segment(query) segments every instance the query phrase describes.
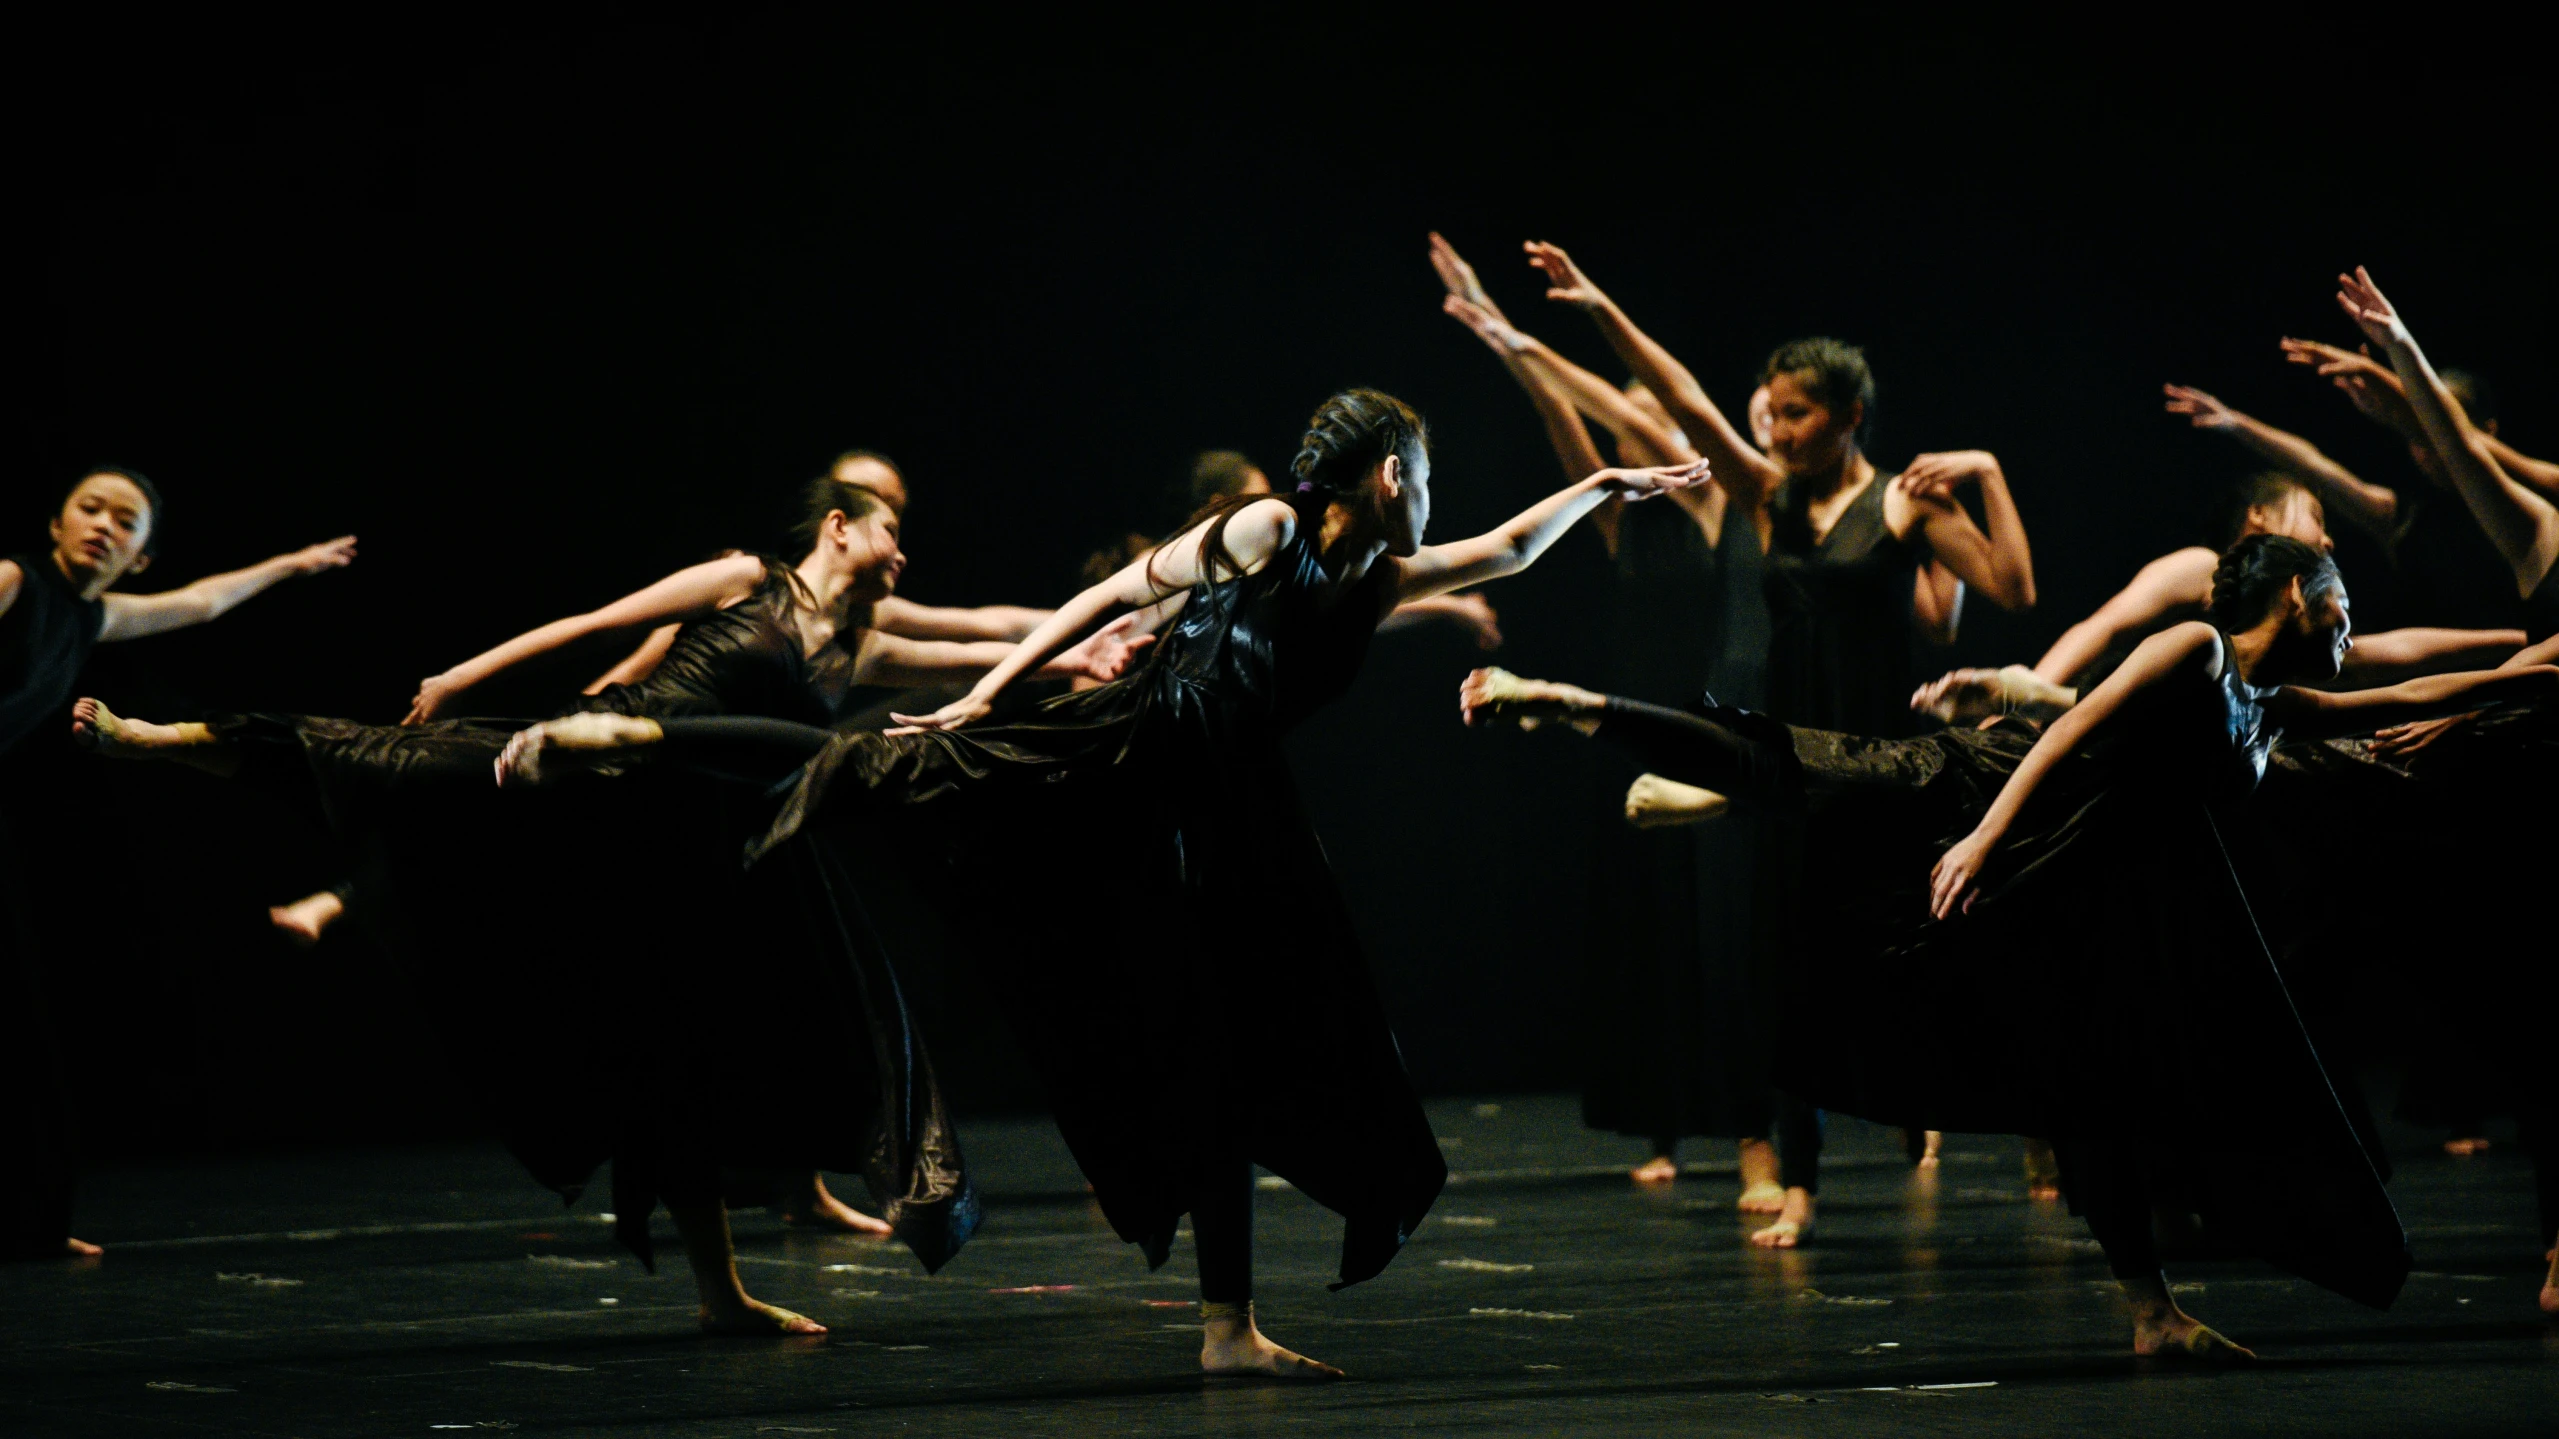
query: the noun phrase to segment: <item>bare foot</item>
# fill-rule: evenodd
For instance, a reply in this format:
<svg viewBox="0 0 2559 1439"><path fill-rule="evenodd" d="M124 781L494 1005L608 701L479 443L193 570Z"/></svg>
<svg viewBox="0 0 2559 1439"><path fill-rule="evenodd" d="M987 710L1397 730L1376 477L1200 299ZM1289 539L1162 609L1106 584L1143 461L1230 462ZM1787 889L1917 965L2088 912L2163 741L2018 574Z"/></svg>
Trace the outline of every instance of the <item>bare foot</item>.
<svg viewBox="0 0 2559 1439"><path fill-rule="evenodd" d="M76 1258L91 1258L101 1256L104 1252L101 1246L73 1237L65 1236L65 1256ZM2549 1307L2547 1291L2545 1293L2545 1308Z"/></svg>
<svg viewBox="0 0 2559 1439"><path fill-rule="evenodd" d="M1738 1143L1739 1173L1743 1188L1736 1205L1740 1212L1774 1214L1781 1212L1784 1202L1784 1191L1780 1183L1779 1162L1773 1146L1765 1139L1743 1139Z"/></svg>
<svg viewBox="0 0 2559 1439"><path fill-rule="evenodd" d="M827 1332L824 1326L806 1316L742 1295L718 1303L704 1302L699 1311L699 1323L706 1334L725 1336L823 1335Z"/></svg>
<svg viewBox="0 0 2559 1439"><path fill-rule="evenodd" d="M2076 691L2046 681L2025 666L2012 665L1999 669L1956 669L1920 687L1912 696L1911 708L1950 724L1972 723L1999 714L2017 713L2045 719L2071 708L2077 699Z"/></svg>
<svg viewBox="0 0 2559 1439"><path fill-rule="evenodd" d="M2539 1307L2544 1314L2559 1317L2559 1248L2554 1248L2549 1255L2550 1265L2538 1299Z"/></svg>
<svg viewBox="0 0 2559 1439"><path fill-rule="evenodd" d="M2208 1363L2232 1363L2253 1361L2257 1356L2169 1303L2163 1314L2145 1309L2136 1312L2134 1352L2141 1357L2189 1358Z"/></svg>
<svg viewBox="0 0 2559 1439"><path fill-rule="evenodd" d="M831 1229L870 1237L885 1238L892 1236L894 1231L886 1221L862 1213L848 1206L826 1189L820 1176L812 1172L807 1177L807 1187L790 1193L781 1211L785 1223L795 1226Z"/></svg>
<svg viewBox="0 0 2559 1439"><path fill-rule="evenodd" d="M1461 684L1461 717L1469 726L1487 721L1512 723L1529 730L1550 719L1564 720L1587 732L1595 730L1606 705L1606 697L1569 685L1519 677L1496 666L1473 670Z"/></svg>
<svg viewBox="0 0 2559 1439"><path fill-rule="evenodd" d="M1651 829L1698 823L1726 812L1731 802L1721 794L1647 773L1636 777L1625 795L1624 810L1627 820L1639 829Z"/></svg>
<svg viewBox="0 0 2559 1439"><path fill-rule="evenodd" d="M1785 1188L1778 1220L1752 1233L1749 1240L1754 1246L1776 1249L1794 1249L1809 1243L1814 1229L1815 1203L1812 1194L1799 1187Z"/></svg>
<svg viewBox="0 0 2559 1439"><path fill-rule="evenodd" d="M1925 1130L1923 1134L1923 1152L1916 1162L1916 1167L1921 1170L1934 1170L1940 1167L1943 1138L1943 1131Z"/></svg>
<svg viewBox="0 0 2559 1439"><path fill-rule="evenodd" d="M2029 1138L2025 1143L2024 1170L2028 1196L2032 1200L2048 1202L2059 1201L2062 1197L2057 1159L2049 1141Z"/></svg>
<svg viewBox="0 0 2559 1439"><path fill-rule="evenodd" d="M132 759L161 757L164 751L183 748L199 741L189 731L203 731L203 725L162 725L118 716L99 699L84 697L76 701L73 711L73 737L79 745L105 757Z"/></svg>
<svg viewBox="0 0 2559 1439"><path fill-rule="evenodd" d="M2483 1136L2465 1136L2447 1140L2442 1147L2447 1156L2460 1157L2472 1157L2490 1152L2493 1147L2493 1140Z"/></svg>
<svg viewBox="0 0 2559 1439"><path fill-rule="evenodd" d="M1204 1338L1201 1360L1204 1372L1211 1376L1265 1376L1298 1380L1338 1380L1346 1377L1342 1370L1298 1354L1273 1343L1259 1332L1248 1305L1241 1315L1207 1317L1203 1324Z"/></svg>
<svg viewBox="0 0 2559 1439"><path fill-rule="evenodd" d="M1670 1155L1657 1155L1631 1171L1630 1178L1636 1183L1649 1185L1671 1183L1678 1177L1679 1169L1676 1159Z"/></svg>
<svg viewBox="0 0 2559 1439"><path fill-rule="evenodd" d="M271 924L299 947L309 947L317 944L329 926L345 913L345 902L336 891L322 891L288 905L270 907L269 914Z"/></svg>
<svg viewBox="0 0 2559 1439"><path fill-rule="evenodd" d="M502 788L539 784L561 771L589 763L615 750L656 743L664 734L655 720L609 713L580 713L538 724L515 734L495 762L496 783Z"/></svg>

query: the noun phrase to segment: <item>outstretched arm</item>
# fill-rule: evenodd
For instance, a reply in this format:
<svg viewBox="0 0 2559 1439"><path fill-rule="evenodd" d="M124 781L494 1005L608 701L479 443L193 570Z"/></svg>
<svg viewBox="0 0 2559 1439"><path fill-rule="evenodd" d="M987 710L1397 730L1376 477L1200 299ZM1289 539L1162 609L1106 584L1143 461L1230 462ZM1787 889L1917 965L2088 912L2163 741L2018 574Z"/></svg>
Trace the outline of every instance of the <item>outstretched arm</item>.
<svg viewBox="0 0 2559 1439"><path fill-rule="evenodd" d="M2197 547L2176 551L2144 566L2127 586L2085 619L2068 628L2032 669L2039 678L2064 685L2127 635L2152 628L2173 617L2200 611L2209 601L2212 579L2220 557L2208 549Z"/></svg>
<svg viewBox="0 0 2559 1439"><path fill-rule="evenodd" d="M2330 379L2367 417L2395 431L2414 444L2431 446L2431 441L2407 397L2405 385L2394 370L2371 357L2369 343L2357 352L2314 341L2285 338L2280 344L2288 361L2314 368L2317 374ZM2487 447L2511 478L2547 497L2559 501L2559 464L2524 455L2497 433L2480 430Z"/></svg>
<svg viewBox="0 0 2559 1439"><path fill-rule="evenodd" d="M878 602L873 611L873 628L881 632L919 640L990 641L1016 642L1030 633L1052 613L1047 610L1007 605L996 605L967 608L925 606L892 595Z"/></svg>
<svg viewBox="0 0 2559 1439"><path fill-rule="evenodd" d="M1166 613L1172 608L1162 604L1210 578L1211 562L1203 543L1210 522L1205 521L1075 596L1046 619L978 680L967 695L926 716L892 715L899 724L916 729L957 729L983 716L1010 682L1041 664L1117 609L1135 609ZM1286 502L1270 498L1246 506L1229 514L1224 533L1224 548L1247 574L1255 572L1295 536L1297 516ZM1229 574L1221 562L1214 567L1219 578Z"/></svg>
<svg viewBox="0 0 2559 1439"><path fill-rule="evenodd" d="M2352 276L2340 276L2339 303L2375 343L2386 346L2413 409L2470 511L2512 569L2518 595L2530 595L2559 560L2559 507L2511 478L2430 365L2404 322L2360 266Z"/></svg>
<svg viewBox="0 0 2559 1439"><path fill-rule="evenodd" d="M2398 502L2395 492L2361 480L2302 437L2275 428L2226 406L2208 393L2188 387L2164 385L2167 413L2188 416L2195 428L2226 434L2265 460L2301 481L2348 521L2386 544L2394 542Z"/></svg>
<svg viewBox="0 0 2559 1439"><path fill-rule="evenodd" d="M1531 241L1525 247L1530 260L1549 279L1548 299L1578 305L1590 314L1617 353L1662 402L1696 450L1713 465L1715 482L1747 507L1755 509L1783 479L1782 469L1748 443L1710 400L1692 374L1655 341L1634 326L1621 309L1581 273L1560 246Z"/></svg>
<svg viewBox="0 0 2559 1439"><path fill-rule="evenodd" d="M740 553L691 566L600 609L550 623L516 637L423 681L404 724L432 720L463 692L510 667L600 632L682 622L704 616L752 595L763 576L763 560Z"/></svg>
<svg viewBox="0 0 2559 1439"><path fill-rule="evenodd" d="M2145 640L2116 672L2070 709L2054 719L2005 784L1973 831L1941 856L1932 873L1931 913L1939 919L1971 906L1981 872L2026 803L2053 768L2078 751L2094 733L2114 718L2134 696L2184 673L2204 673L2208 665L2222 660L2218 635L2208 624L2180 624Z"/></svg>
<svg viewBox="0 0 2559 1439"><path fill-rule="evenodd" d="M982 676L1012 655L1017 646L999 641L919 640L872 630L864 637L855 661L852 683L909 687ZM1153 642L1152 634L1133 634L1137 616L1131 613L1106 626L1088 638L1046 660L1034 673L1046 678L1078 678L1104 682L1120 677L1134 654Z"/></svg>
<svg viewBox="0 0 2559 1439"><path fill-rule="evenodd" d="M1708 463L1702 460L1689 465L1638 469L1607 468L1548 497L1491 532L1445 545L1421 547L1413 556L1386 560L1392 567L1392 603L1401 604L1504 577L1526 568L1579 520L1610 498L1638 501L1704 481Z"/></svg>
<svg viewBox="0 0 2559 1439"><path fill-rule="evenodd" d="M2522 630L2467 630L2424 627L2412 627L2358 636L2343 663L2337 684L2341 689L2383 685L2429 673L2492 667L2521 650L2527 638Z"/></svg>
<svg viewBox="0 0 2559 1439"><path fill-rule="evenodd" d="M2016 611L2032 608L2036 599L2031 554L2025 529L1996 458L1984 450L1920 455L1894 482L1886 497L1886 523L1903 533L1916 521L1934 557L1955 575L2005 610ZM1953 486L1969 481L1978 484L1989 529L1987 534L1952 497Z"/></svg>
<svg viewBox="0 0 2559 1439"><path fill-rule="evenodd" d="M355 556L356 537L348 536L278 556L246 568L203 578L175 590L149 595L105 594L100 642L131 640L211 621L284 579L321 572L351 563Z"/></svg>
<svg viewBox="0 0 2559 1439"><path fill-rule="evenodd" d="M2266 701L2267 714L2290 734L2312 739L2353 735L2507 701L2559 701L2559 667L2543 664L2427 676L2379 688L2331 693L2285 685Z"/></svg>

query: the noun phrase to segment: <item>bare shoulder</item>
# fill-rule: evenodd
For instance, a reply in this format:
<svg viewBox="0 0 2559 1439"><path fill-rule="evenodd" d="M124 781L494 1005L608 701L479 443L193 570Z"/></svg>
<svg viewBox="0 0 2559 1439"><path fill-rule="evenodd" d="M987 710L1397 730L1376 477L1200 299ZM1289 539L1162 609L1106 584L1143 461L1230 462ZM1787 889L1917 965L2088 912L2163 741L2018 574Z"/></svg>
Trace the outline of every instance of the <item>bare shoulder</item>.
<svg viewBox="0 0 2559 1439"><path fill-rule="evenodd" d="M15 560L0 559L0 610L6 610L14 601L23 585L24 573Z"/></svg>
<svg viewBox="0 0 2559 1439"><path fill-rule="evenodd" d="M2200 661L2209 675L2217 676L2222 657L2221 633L2210 624L2200 620L2190 620L2173 624L2144 640L2136 651L2137 655L2147 653L2157 667L2164 670Z"/></svg>

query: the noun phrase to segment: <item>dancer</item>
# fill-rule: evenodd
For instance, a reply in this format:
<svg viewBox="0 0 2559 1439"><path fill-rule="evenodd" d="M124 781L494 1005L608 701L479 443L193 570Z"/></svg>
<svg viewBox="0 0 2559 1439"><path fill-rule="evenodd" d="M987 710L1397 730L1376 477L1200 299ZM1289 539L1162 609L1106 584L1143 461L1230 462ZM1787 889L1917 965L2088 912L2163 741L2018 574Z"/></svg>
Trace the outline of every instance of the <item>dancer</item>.
<svg viewBox="0 0 2559 1439"><path fill-rule="evenodd" d="M751 1299L738 1280L718 1183L721 1167L865 1172L897 1232L933 1270L975 1229L977 1203L889 966L833 856L802 845L768 877L739 875L740 797L702 775L644 774L628 784L571 786L535 799L492 787L492 768L521 724L455 719L384 728L309 717L245 716L164 727L126 719L87 699L74 710L78 733L108 755L165 759L295 789L317 788L333 829L367 863L360 889L505 1141L538 1179L573 1199L602 1160L612 1158L617 1237L649 1262L648 1216L663 1200L682 1232L710 1333L822 1333L811 1319ZM857 677L908 681L982 670L1012 647L900 640L860 625L902 566L894 515L869 492L828 478L811 483L799 534L810 547L798 566L742 554L691 567L601 610L542 627L453 669L412 708L427 711L505 667L597 631L681 621L677 643L647 681L586 699L581 709L603 715L749 713L823 724L826 704L808 677L808 657L832 644L854 653ZM724 1023L691 1029L695 1054L669 1067L650 1044L658 998L716 989L704 959L745 947L793 997L761 1021L753 1046ZM834 1066L828 1087L773 1082L769 1052L824 1062L851 1036L870 1039L869 1062ZM1125 663L1125 647L1106 634L1064 666ZM602 946L612 950L611 983L596 984L587 961ZM540 877L535 887L492 881L509 873Z"/></svg>
<svg viewBox="0 0 2559 1439"><path fill-rule="evenodd" d="M1890 1123L2054 1136L2075 1211L2087 1216L2134 1308L2136 1352L2248 1357L2174 1304L2151 1247L2150 1201L2174 1195L2257 1254L2353 1299L2386 1306L2406 1276L2405 1242L2371 1165L2294 1020L2225 857L2216 813L2246 793L2278 732L2341 733L2507 699L2559 699L2559 667L2436 676L2341 696L2296 685L2331 678L2350 640L2345 594L2332 562L2299 541L2256 535L2226 555L2209 623L2182 624L2153 637L2094 694L2037 736L2015 721L1894 741L1785 726L1740 711L1677 712L1487 670L1471 675L1460 696L1466 719L1559 720L1632 749L1650 770L1800 815L1803 852L1849 851L1870 867L1850 901L1797 902L1786 1025L1843 1028L1856 1044L1777 1047L1780 1078L1832 1107ZM2084 951L2055 964L2049 936L2068 932Z"/></svg>
<svg viewBox="0 0 2559 1439"><path fill-rule="evenodd" d="M2371 358L2369 342L2355 352L2321 342L2286 337L2279 344L2288 362L2311 367L2317 375L2328 378L2367 418L2394 431L2409 444L2411 459L2437 483L2449 489L2449 476L2436 461L2430 441L2408 400L2405 386L2392 368ZM2449 367L2438 372L2445 388L2482 436L2485 445L2510 476L2549 498L2559 501L2559 464L2524 455L2501 436L2493 398L2486 384L2468 372Z"/></svg>
<svg viewBox="0 0 2559 1439"><path fill-rule="evenodd" d="M157 488L139 472L103 467L80 476L64 497L49 525L50 547L0 560L0 753L10 752L57 713L70 698L92 646L159 634L211 621L280 581L344 566L355 558L352 535L152 595L116 593L110 587L147 569L159 545L163 505ZM40 817L0 804L0 982L6 982L7 1033L0 1037L0 1088L14 1109L0 1194L0 1259L97 1255L100 1249L69 1234L75 1170L64 1062L51 1021L29 900L19 889L26 862L17 847L32 842Z"/></svg>
<svg viewBox="0 0 2559 1439"><path fill-rule="evenodd" d="M1749 1051L1765 1027L1751 1023L1752 998L1766 989L1755 972L1749 888L1755 835L1745 818L1711 828L1631 826L1625 796L1636 775L1620 766L1601 775L1582 965L1583 1123L1648 1142L1651 1153L1630 1175L1637 1184L1669 1184L1678 1178L1677 1147L1689 1135L1730 1139L1738 1144L1739 1210L1773 1215L1782 1207L1787 1174L1769 1140L1777 1112L1763 1083L1766 1059ZM1747 520L1730 514L1725 492L1709 484L1676 492L1660 504L1603 503L1590 520L1610 563L1602 662L1612 691L1676 705L1709 694L1757 704L1767 642L1767 610L1759 589L1760 539ZM1583 421L1586 414L1608 428L1621 463L1691 463L1697 455L1640 384L1621 391L1510 325L1455 248L1434 232L1430 257L1448 292L1442 308L1486 344L1530 400L1568 477L1589 474L1604 464ZM1788 1147L1801 1158L1809 1136L1790 1130Z"/></svg>
<svg viewBox="0 0 2559 1439"><path fill-rule="evenodd" d="M849 734L715 720L617 726L576 720L539 727L519 745L525 759L624 762L634 748L740 764L730 751L772 736L785 764L813 753L759 854L832 808L887 810L932 833L974 873L1009 876L1000 895L945 895L955 926L999 981L998 994L1045 1085L1059 1125L1115 1230L1160 1265L1186 1212L1197 1236L1207 1372L1331 1378L1341 1371L1280 1348L1258 1332L1251 1310L1252 1165L1262 1163L1347 1220L1339 1277L1345 1285L1380 1273L1430 1208L1447 1170L1399 1058L1344 905L1290 784L1280 736L1352 683L1372 631L1397 604L1518 572L1609 496L1669 493L1703 478L1703 466L1600 470L1481 537L1424 547L1431 481L1424 425L1404 403L1372 389L1334 395L1312 417L1285 496L1237 498L1137 564L1074 598L961 699L890 734ZM1118 683L1048 701L1022 723L973 729L1013 680L1113 610L1130 607L1174 612L1149 663ZM1048 926L1043 916L1083 908L1097 887L1126 896L1136 877L1142 925L1107 934Z"/></svg>
<svg viewBox="0 0 2559 1439"><path fill-rule="evenodd" d="M1632 322L1556 245L1530 241L1527 258L1549 281L1548 299L1581 307L1714 465L1717 483L1751 519L1766 543L1763 584L1770 621L1765 707L1780 720L1863 734L1897 735L1914 728L1906 703L1916 636L1913 597L1932 557L2005 610L2030 609L2035 599L2031 556L2021 520L1996 458L1983 451L1920 455L1899 475L1885 477L1866 455L1876 388L1862 351L1826 337L1781 345L1762 368L1771 414L1770 451L1764 455L1743 440L1689 372ZM1809 1237L1815 1218L1817 1159L1807 1155L1800 1166L1806 1182L1788 1184L1778 1220L1751 1237L1764 1247L1795 1247ZM1780 1122L1799 1134L1818 1135L1818 1118L1796 1099L1781 1095ZM1964 483L1977 486L1989 528L1986 534L1951 494ZM1806 876L1809 884L1847 877L1826 871Z"/></svg>

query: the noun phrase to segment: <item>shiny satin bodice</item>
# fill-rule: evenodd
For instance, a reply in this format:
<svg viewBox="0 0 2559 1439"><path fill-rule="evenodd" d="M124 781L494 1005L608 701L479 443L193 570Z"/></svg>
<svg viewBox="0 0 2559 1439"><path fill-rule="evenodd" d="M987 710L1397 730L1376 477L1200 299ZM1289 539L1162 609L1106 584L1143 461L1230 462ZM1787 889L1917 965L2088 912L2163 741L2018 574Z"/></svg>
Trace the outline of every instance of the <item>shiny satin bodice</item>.
<svg viewBox="0 0 2559 1439"><path fill-rule="evenodd" d="M1346 691L1356 677L1383 609L1384 559L1349 590L1332 591L1306 524L1301 523L1298 535L1255 573L1195 587L1177 618L1164 631L1148 664L1136 678L1158 699L1184 711L1205 707L1227 728L1283 732Z"/></svg>
<svg viewBox="0 0 2559 1439"><path fill-rule="evenodd" d="M831 717L793 620L794 594L786 567L768 558L763 584L750 598L683 626L658 668L636 683L614 686L579 703L578 709L665 718L725 714L754 715L825 726Z"/></svg>

